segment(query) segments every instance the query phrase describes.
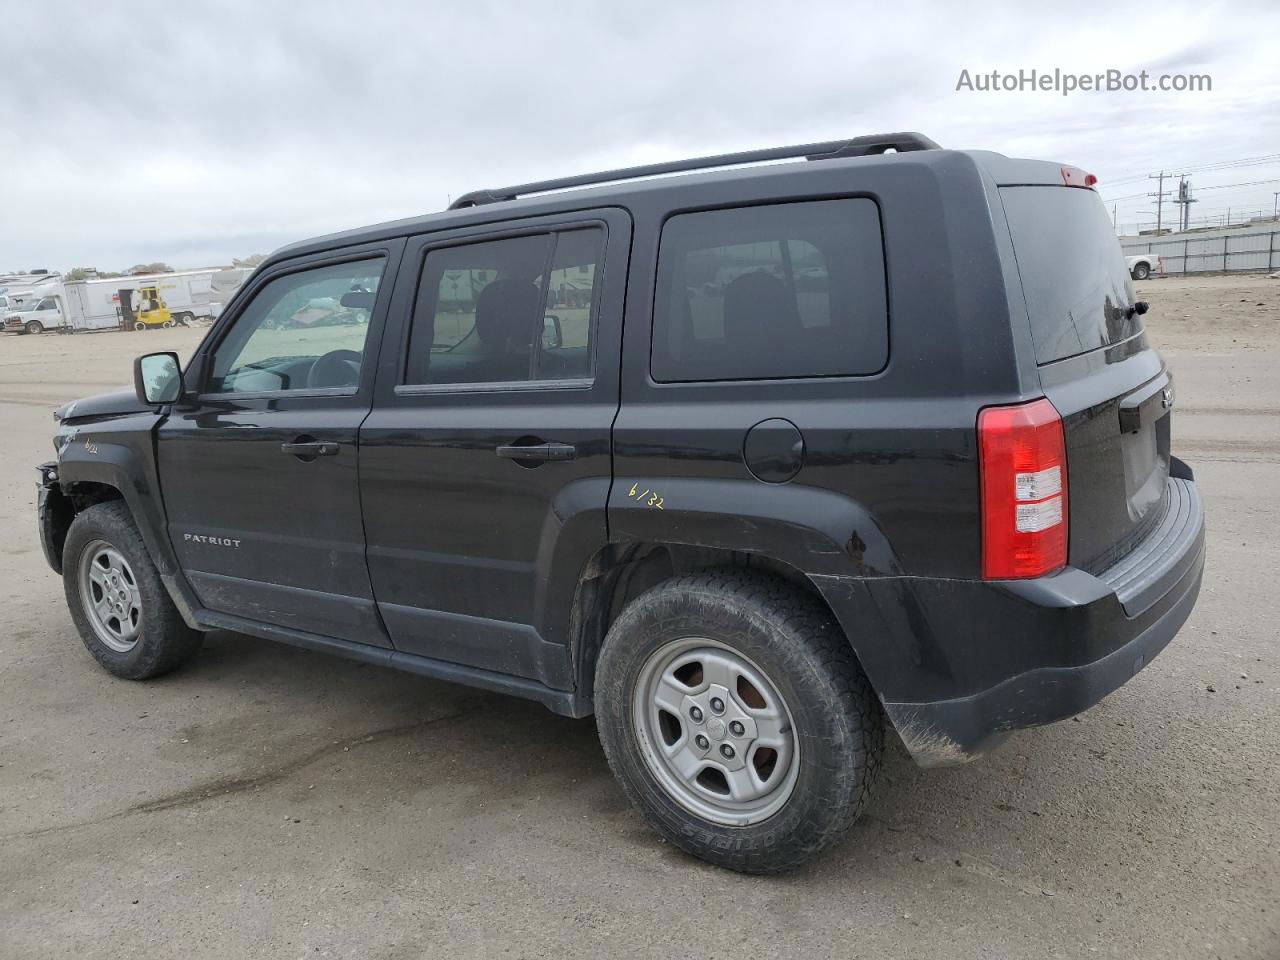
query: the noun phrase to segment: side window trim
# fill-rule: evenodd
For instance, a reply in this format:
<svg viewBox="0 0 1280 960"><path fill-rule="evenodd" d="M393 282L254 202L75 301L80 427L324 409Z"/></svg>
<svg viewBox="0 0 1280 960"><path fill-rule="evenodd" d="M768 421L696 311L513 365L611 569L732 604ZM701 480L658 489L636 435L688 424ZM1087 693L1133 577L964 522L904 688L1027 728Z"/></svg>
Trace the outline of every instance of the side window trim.
<svg viewBox="0 0 1280 960"><path fill-rule="evenodd" d="M487 225L490 229L476 229L426 242L415 252L418 261L412 285L414 295L409 304L401 338L392 392L398 396L449 394L506 393L518 390L581 390L590 388L595 384L598 327L602 301L604 268L610 251L610 229L607 220L597 215L580 219L571 217L538 224L505 224ZM436 251L524 237L550 235L554 239L550 245L541 288L542 307L545 312L550 280L550 266L554 261L561 236L575 230L597 229L601 234L597 268L599 288L593 297L588 322L588 341L590 373L587 377L539 380L532 378L541 349L538 343L531 353L530 378L519 381L490 381L414 384L407 382L410 360L410 350L417 310L417 295L427 268L427 258Z"/></svg>
<svg viewBox="0 0 1280 960"><path fill-rule="evenodd" d="M384 325L379 322L388 307L399 271L405 238L398 237L368 245L310 254L294 259L282 261L257 276L249 276L253 283L237 289L229 306L190 362L189 370L196 375L195 399L201 402L224 402L244 400L315 397L350 397L372 388ZM353 388L309 388L267 391L213 392L208 389L213 372L213 360L228 335L255 300L271 283L282 277L307 271L378 258L384 261L383 272L369 320L364 350L369 359L362 367L359 383Z"/></svg>

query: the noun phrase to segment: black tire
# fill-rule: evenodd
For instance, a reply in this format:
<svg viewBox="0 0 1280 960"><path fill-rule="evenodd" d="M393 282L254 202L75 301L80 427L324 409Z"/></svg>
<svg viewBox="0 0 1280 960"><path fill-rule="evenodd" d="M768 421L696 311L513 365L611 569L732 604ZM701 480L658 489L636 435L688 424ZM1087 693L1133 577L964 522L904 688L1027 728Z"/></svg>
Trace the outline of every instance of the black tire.
<svg viewBox="0 0 1280 960"><path fill-rule="evenodd" d="M111 673L129 680L145 680L174 670L195 655L203 642L203 633L190 628L182 618L162 583L129 510L121 500L90 506L73 518L63 548L63 570L64 590L70 613L85 646L98 662ZM98 635L84 606L79 580L82 560L87 547L102 541L119 551L128 564L140 597L141 614L136 643L127 653L112 649Z"/></svg>
<svg viewBox="0 0 1280 960"><path fill-rule="evenodd" d="M1145 263L1137 263L1132 270L1132 278L1135 280L1145 280L1151 275L1150 267Z"/></svg>
<svg viewBox="0 0 1280 960"><path fill-rule="evenodd" d="M42 333L44 330L43 324L37 320L31 320L26 323L24 330L28 334L34 335Z"/></svg>
<svg viewBox="0 0 1280 960"><path fill-rule="evenodd" d="M717 865L746 873L779 873L802 865L845 836L862 810L880 766L884 740L884 722L880 705L838 624L817 600L778 578L747 571L716 571L668 579L630 603L610 628L600 654L596 676L595 705L599 733L609 764L627 796L654 828L683 850ZM794 785L784 804L766 819L744 826L726 826L692 813L657 779L641 752L645 749L637 729L633 700L644 666L657 650L688 637L707 638L752 661L767 674L791 713L798 756Z"/></svg>

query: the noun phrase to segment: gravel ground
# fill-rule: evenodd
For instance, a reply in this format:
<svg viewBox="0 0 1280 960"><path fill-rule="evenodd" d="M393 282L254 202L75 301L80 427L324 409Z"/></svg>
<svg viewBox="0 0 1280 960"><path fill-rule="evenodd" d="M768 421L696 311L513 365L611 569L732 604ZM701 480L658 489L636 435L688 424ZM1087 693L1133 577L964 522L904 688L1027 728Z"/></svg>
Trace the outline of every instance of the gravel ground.
<svg viewBox="0 0 1280 960"><path fill-rule="evenodd" d="M1280 683L1275 582L1280 514L1280 282L1250 277L1153 280L1142 285L1150 327L1178 377L1174 450L1194 465L1210 514L1210 556L1199 606L1174 643L1130 684L1076 720L1017 735L993 756L962 769L919 771L894 741L872 805L849 839L817 864L780 879L743 878L696 862L661 842L626 805L603 762L592 722L561 719L534 705L229 634L214 634L190 668L148 685L116 680L99 669L75 637L57 578L46 569L34 531L34 465L50 457L53 404L128 382L131 357L145 349L191 350L200 331L0 338L0 582L7 583L0 620L0 957L342 957L787 956L1280 958Z"/></svg>

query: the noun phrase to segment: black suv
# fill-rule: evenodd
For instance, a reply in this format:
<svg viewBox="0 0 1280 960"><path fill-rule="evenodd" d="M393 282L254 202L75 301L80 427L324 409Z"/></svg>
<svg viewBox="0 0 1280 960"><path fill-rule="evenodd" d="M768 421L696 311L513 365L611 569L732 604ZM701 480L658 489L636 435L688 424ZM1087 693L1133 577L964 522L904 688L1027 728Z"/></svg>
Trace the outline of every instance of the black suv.
<svg viewBox="0 0 1280 960"><path fill-rule="evenodd" d="M687 851L733 869L769 873L798 865L842 836L860 812L880 762L886 721L922 766L971 761L1015 730L1082 712L1143 668L1183 625L1198 595L1205 547L1201 503L1189 467L1170 455L1171 376L1143 333L1142 312L1092 176L1070 166L943 149L918 134L894 134L694 160L467 194L445 212L311 240L279 250L251 276L181 372L175 354L145 355L135 365L135 392L80 400L58 410L57 461L43 466L39 518L44 546L88 650L113 674L143 680L192 657L205 631L225 629L533 699L574 718L595 713L604 750L624 790L653 826Z"/></svg>

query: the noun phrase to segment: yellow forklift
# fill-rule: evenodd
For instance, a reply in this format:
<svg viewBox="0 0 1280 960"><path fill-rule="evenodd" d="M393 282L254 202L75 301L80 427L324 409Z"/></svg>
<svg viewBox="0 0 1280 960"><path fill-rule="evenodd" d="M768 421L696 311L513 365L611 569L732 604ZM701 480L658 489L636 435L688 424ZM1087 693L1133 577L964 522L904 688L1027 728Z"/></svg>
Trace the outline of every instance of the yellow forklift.
<svg viewBox="0 0 1280 960"><path fill-rule="evenodd" d="M118 291L122 321L125 328L131 328L138 331L157 327L172 328L177 324L155 285L134 289L122 288Z"/></svg>

